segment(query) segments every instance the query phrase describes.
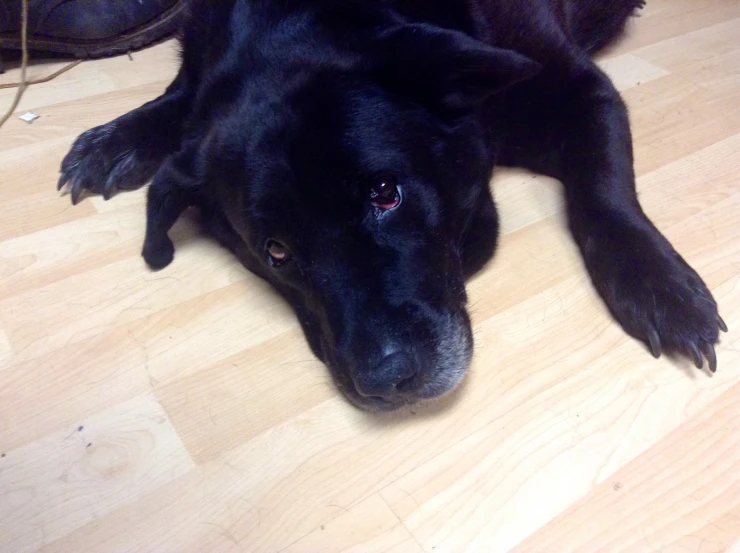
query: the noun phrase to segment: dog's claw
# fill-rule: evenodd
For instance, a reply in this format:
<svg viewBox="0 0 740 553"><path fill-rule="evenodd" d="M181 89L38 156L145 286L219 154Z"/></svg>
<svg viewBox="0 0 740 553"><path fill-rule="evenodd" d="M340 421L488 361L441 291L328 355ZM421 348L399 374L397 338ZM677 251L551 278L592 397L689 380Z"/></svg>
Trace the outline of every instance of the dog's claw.
<svg viewBox="0 0 740 553"><path fill-rule="evenodd" d="M708 361L709 368L712 373L716 372L717 368L717 363L716 354L713 346L708 343L704 343L702 348L705 355Z"/></svg>
<svg viewBox="0 0 740 553"><path fill-rule="evenodd" d="M57 186L57 191L59 191L63 188L66 183L68 179L66 173L62 173L58 181Z"/></svg>
<svg viewBox="0 0 740 553"><path fill-rule="evenodd" d="M651 328L648 332L648 338L652 354L655 358L659 358L662 353L662 349L660 339L655 329Z"/></svg>
<svg viewBox="0 0 740 553"><path fill-rule="evenodd" d="M728 328L726 324L722 318L718 315L717 316L717 320L719 327L721 331L726 333L728 332Z"/></svg>
<svg viewBox="0 0 740 553"><path fill-rule="evenodd" d="M700 369L703 367L703 358L699 350L695 344L691 344L689 347L689 350L694 363L697 368Z"/></svg>
<svg viewBox="0 0 740 553"><path fill-rule="evenodd" d="M83 190L82 182L79 180L75 180L72 185L71 190L71 200L73 205L77 205L78 202Z"/></svg>
<svg viewBox="0 0 740 553"><path fill-rule="evenodd" d="M106 201L110 200L113 194L115 187L114 180L109 177L106 182L102 191L103 199Z"/></svg>

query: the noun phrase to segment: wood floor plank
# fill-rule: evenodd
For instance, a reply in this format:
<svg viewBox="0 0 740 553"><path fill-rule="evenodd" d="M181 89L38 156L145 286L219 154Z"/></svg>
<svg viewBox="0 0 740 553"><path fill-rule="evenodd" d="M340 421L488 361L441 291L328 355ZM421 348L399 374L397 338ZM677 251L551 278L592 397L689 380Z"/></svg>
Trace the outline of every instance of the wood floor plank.
<svg viewBox="0 0 740 553"><path fill-rule="evenodd" d="M78 105L91 104L82 100L115 91L161 81L163 73L170 74L176 71L178 56L176 43L172 40L132 54L132 60L127 55L100 59L93 62L86 61L42 86L32 86L25 93L16 111L19 114L29 110L40 112L43 118L34 122L34 126L53 110L47 110L50 106L69 101L77 101ZM29 80L42 78L65 66L68 60L47 65L43 64L32 65L28 76ZM13 68L0 76L0 84L18 82L20 75L19 68ZM15 92L15 88L0 89L0 103L9 104ZM13 124L18 128L24 128L27 124L19 121Z"/></svg>
<svg viewBox="0 0 740 553"><path fill-rule="evenodd" d="M126 88L116 89L94 95L94 101L80 101L79 96L73 96L65 101L60 101L42 108L35 108L41 117L29 125L15 117L10 119L3 128L0 138L0 152L13 152L14 156L20 154L29 147L38 144L47 144L53 139L64 139L60 152L53 157L57 167L77 136L90 128L106 123L112 119L124 114L161 94L169 83L174 73L170 70L158 74L156 81ZM56 181L51 181L52 188Z"/></svg>
<svg viewBox="0 0 740 553"><path fill-rule="evenodd" d="M246 273L222 252L214 251L213 244L204 240L180 247L176 266L157 273L147 271L144 261L138 254L140 244L130 244L137 249L134 256L79 274L0 300L0 318L11 342L23 361L109 330L120 324L150 315L208 293L245 280ZM42 327L32 324L36 320L51 321Z"/></svg>
<svg viewBox="0 0 740 553"><path fill-rule="evenodd" d="M4 332L0 329L0 371L8 367L13 357L13 353L12 348L8 339Z"/></svg>
<svg viewBox="0 0 740 553"><path fill-rule="evenodd" d="M629 109L632 124L635 153L635 169L638 176L654 170L736 134L740 119L740 93L736 86L705 87L687 79L685 73L674 73L668 76L625 91L623 95ZM723 83L722 76L714 78L716 83Z"/></svg>
<svg viewBox="0 0 740 553"><path fill-rule="evenodd" d="M665 41L697 30L715 25L735 18L740 17L740 8L737 3L730 0L650 0L631 22L625 39L614 48L615 52L633 51L645 46Z"/></svg>
<svg viewBox="0 0 740 553"><path fill-rule="evenodd" d="M108 407L145 393L151 389L151 380L147 370L147 353L127 328L121 328L81 344L75 344L23 363L14 362L16 352L12 352L11 362L3 368L0 390L0 421L12 421L3 427L0 433L0 451L16 448L39 439L65 425L71 425Z"/></svg>
<svg viewBox="0 0 740 553"><path fill-rule="evenodd" d="M301 329L295 328L259 344L214 362L184 376L169 379L156 388L156 395L170 414L192 457L200 464L217 459L225 452L236 448L246 441L296 417L329 399L337 395L327 369L315 358L302 338ZM276 363L273 356L274 351L281 351L281 360ZM280 374L280 379L273 378L277 370Z"/></svg>
<svg viewBox="0 0 740 553"><path fill-rule="evenodd" d="M382 499L378 495L374 495L321 526L313 532L284 549L281 553L312 553L320 551L324 553L367 553L374 552L403 553L423 553L422 549L415 541Z"/></svg>
<svg viewBox="0 0 740 553"><path fill-rule="evenodd" d="M0 219L3 223L0 227L0 241L25 235L51 228L57 225L83 218L95 212L94 208L87 203L75 207L68 201L61 201L55 191L61 157L68 146L67 140L51 139L19 150L0 152Z"/></svg>
<svg viewBox="0 0 740 553"><path fill-rule="evenodd" d="M41 439L16 449L4 450L0 463L0 488L3 492L3 499L0 503L0 518L5 529L0 535L0 551L19 553L31 552L85 525L148 492L189 472L195 467L162 408L152 396L141 396L49 433Z"/></svg>
<svg viewBox="0 0 740 553"><path fill-rule="evenodd" d="M513 553L548 551L590 552L673 551L725 552L737 538L740 526L740 432L740 385L736 384L645 453L616 472L585 497L515 549Z"/></svg>
<svg viewBox="0 0 740 553"><path fill-rule="evenodd" d="M137 257L141 248L141 231L144 220L140 204L135 207L115 214L92 215L54 226L53 231L42 230L37 233L30 233L0 242L0 299L5 299L45 287L61 280L93 271L127 258Z"/></svg>
<svg viewBox="0 0 740 553"><path fill-rule="evenodd" d="M714 25L699 28L690 32L634 50L632 55L638 59L646 61L669 72L680 71L687 68L694 68L699 64L706 64L713 59L721 58L740 49L737 40L737 35L740 30L740 18L723 21ZM685 76L698 83L703 83L702 75L693 72ZM727 75L715 74L713 78L726 78Z"/></svg>
<svg viewBox="0 0 740 553"><path fill-rule="evenodd" d="M609 57L598 62L599 67L610 77L615 87L621 92L643 84L669 75L670 72L659 66L653 64L642 58L630 53Z"/></svg>

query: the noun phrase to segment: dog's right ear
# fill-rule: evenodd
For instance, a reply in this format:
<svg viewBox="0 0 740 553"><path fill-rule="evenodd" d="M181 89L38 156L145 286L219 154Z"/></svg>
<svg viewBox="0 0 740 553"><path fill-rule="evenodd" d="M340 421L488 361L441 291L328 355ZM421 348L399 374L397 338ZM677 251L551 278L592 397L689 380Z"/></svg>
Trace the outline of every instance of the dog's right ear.
<svg viewBox="0 0 740 553"><path fill-rule="evenodd" d="M529 58L512 50L492 47L457 31L449 30L424 23L400 25L385 32L379 39L379 58L375 73L376 78L383 87L424 105L435 111L458 112L475 108L490 96L519 81L530 78L539 73L542 66Z"/></svg>

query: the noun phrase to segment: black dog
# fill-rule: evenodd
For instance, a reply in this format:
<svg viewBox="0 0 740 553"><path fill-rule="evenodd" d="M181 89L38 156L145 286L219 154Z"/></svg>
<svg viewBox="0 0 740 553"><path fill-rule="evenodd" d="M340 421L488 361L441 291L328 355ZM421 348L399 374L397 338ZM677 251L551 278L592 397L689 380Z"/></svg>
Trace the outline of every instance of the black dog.
<svg viewBox="0 0 740 553"><path fill-rule="evenodd" d="M84 189L110 196L115 190L137 187L154 177L149 190L144 258L155 269L171 263L175 248L166 233L189 205L200 208L204 225L252 271L269 281L293 305L314 353L328 365L340 388L357 406L388 411L407 403L444 394L456 386L470 362L472 343L464 282L493 256L499 224L488 185L494 165L520 166L561 179L567 193L569 223L592 280L610 310L628 333L648 344L656 358L663 351L691 356L699 368L705 356L713 372L719 330L726 330L707 286L644 215L636 196L630 131L625 106L610 81L588 57L617 37L642 0L456 0L192 0L183 28L181 72L161 97L113 121L81 134L63 163L59 186L69 185L74 203Z"/></svg>

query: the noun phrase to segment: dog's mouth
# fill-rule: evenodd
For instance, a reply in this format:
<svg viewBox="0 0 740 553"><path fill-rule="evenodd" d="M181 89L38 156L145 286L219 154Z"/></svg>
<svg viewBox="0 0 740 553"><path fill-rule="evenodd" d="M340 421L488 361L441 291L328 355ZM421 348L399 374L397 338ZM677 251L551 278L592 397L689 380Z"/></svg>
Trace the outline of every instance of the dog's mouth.
<svg viewBox="0 0 740 553"><path fill-rule="evenodd" d="M428 360L417 376L419 382L410 390L406 390L401 387L392 395L379 396L360 393L356 384L351 376L351 368L335 361L337 357L328 347L324 342L324 358L339 389L354 405L364 410L375 412L391 412L419 402L432 400L443 397L457 388L466 373L472 356L473 346L472 334L468 317L464 312L460 315L450 315L439 328L437 337L432 344L426 344L426 356Z"/></svg>

